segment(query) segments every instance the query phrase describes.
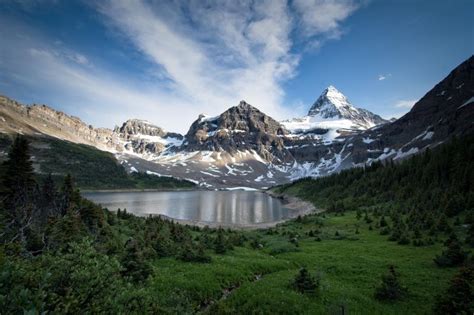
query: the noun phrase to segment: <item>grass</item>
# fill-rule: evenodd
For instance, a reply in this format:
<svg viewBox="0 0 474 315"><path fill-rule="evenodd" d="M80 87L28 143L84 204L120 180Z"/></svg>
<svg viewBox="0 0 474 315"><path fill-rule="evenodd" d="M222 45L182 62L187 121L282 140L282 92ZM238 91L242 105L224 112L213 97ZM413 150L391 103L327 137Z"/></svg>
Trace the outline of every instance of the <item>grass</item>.
<svg viewBox="0 0 474 315"><path fill-rule="evenodd" d="M357 220L354 212L348 212L343 216L327 215L321 216L310 216L301 223L293 221L268 231L245 232L248 238L258 238L263 245L262 249L253 249L249 246L236 248L225 255L213 255L211 264L186 263L171 259L161 259L154 261L155 274L147 288L155 293L161 304L181 313L201 311L209 313L314 314L341 313L344 308L344 313L385 314L421 314L430 313L436 295L443 292L456 269L442 269L435 266L433 259L443 249L441 244L423 247L405 246L390 242L376 230L370 231L367 224ZM390 264L397 266L402 284L408 288L409 294L404 300L394 303L381 303L373 298L374 290ZM321 279L321 288L316 296L307 296L294 291L289 285L302 265ZM321 242L305 234L317 227L321 229ZM298 245L289 242L289 233L299 233ZM359 225L360 234L355 234L355 225ZM337 230L341 237L334 236Z"/></svg>

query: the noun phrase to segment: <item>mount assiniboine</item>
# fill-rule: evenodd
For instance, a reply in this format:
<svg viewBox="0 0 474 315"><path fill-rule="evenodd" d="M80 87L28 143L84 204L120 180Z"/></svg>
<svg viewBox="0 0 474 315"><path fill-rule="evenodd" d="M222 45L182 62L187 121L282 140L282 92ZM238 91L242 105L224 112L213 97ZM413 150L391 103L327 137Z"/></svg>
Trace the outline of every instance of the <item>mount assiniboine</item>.
<svg viewBox="0 0 474 315"><path fill-rule="evenodd" d="M244 101L215 117L199 116L185 135L165 131L147 121L132 119L113 129L94 128L75 117L69 116L44 105L26 106L0 95L0 133L20 133L38 137L53 137L64 140L93 146L97 149L114 153L117 160L130 172L144 172L161 176L171 176L190 180L208 188L241 187L263 188L308 176L321 176L345 169L387 159L398 160L442 143L454 135L472 134L474 118L474 56L459 66L415 104L409 113L394 122L388 121L364 109L354 107L342 93L332 86L328 87L311 107L307 116L279 122ZM40 164L36 169L41 172Z"/></svg>

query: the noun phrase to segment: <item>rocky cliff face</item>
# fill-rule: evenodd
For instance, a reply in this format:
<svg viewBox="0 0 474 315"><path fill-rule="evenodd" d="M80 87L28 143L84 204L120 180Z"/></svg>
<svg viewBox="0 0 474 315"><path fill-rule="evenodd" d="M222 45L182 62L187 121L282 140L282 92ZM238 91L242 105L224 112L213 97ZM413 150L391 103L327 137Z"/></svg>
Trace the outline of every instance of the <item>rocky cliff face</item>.
<svg viewBox="0 0 474 315"><path fill-rule="evenodd" d="M136 119L129 119L120 127L114 127L114 133L116 134L124 141L123 145L126 151L149 156L160 154L165 151L174 147L181 145L183 138L182 134L167 132L147 121Z"/></svg>
<svg viewBox="0 0 474 315"><path fill-rule="evenodd" d="M284 146L283 137L287 132L281 124L244 101L241 101L238 106L233 107L216 117L206 117L202 115L192 124L185 138L183 149L187 151L224 151L231 154L234 154L240 151L254 151L265 160L269 162L279 163L289 161L291 156Z"/></svg>
<svg viewBox="0 0 474 315"><path fill-rule="evenodd" d="M25 106L4 96L0 96L0 114L2 122L1 130L5 132L36 133L50 135L65 140L78 143L88 144L103 150L117 150L120 146L120 141L117 135L108 129L100 128L95 128L84 123L78 118L53 109L45 105L39 105Z"/></svg>
<svg viewBox="0 0 474 315"><path fill-rule="evenodd" d="M155 126L149 122L144 120L134 119L130 119L123 123L121 127L116 126L114 129L114 133L121 134L125 138L132 136L142 135L149 136L156 136L163 137L167 134L164 130L159 127Z"/></svg>
<svg viewBox="0 0 474 315"><path fill-rule="evenodd" d="M46 135L76 143L80 143L90 145L105 151L134 153L151 155L160 153L172 146L180 145L183 139L182 135L175 133L169 133L158 127L148 122L135 119L129 120L121 126L112 130L105 128L98 128L88 125L78 118L53 109L45 105L37 105L25 106L4 96L0 96L0 132L9 133L23 133L35 135Z"/></svg>

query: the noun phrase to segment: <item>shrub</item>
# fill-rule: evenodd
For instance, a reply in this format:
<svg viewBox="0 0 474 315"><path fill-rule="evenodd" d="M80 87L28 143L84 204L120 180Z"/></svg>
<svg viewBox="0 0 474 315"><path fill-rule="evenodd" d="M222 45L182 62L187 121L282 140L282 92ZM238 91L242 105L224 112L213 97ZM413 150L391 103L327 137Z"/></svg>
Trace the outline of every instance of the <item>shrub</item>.
<svg viewBox="0 0 474 315"><path fill-rule="evenodd" d="M386 227L382 228L380 231L380 235L389 235L390 233L390 228Z"/></svg>
<svg viewBox="0 0 474 315"><path fill-rule="evenodd" d="M186 262L211 263L211 257L207 255L206 254L202 245L198 245L196 249L192 245L189 241L183 245L183 246L180 253L179 252L178 259L179 259Z"/></svg>

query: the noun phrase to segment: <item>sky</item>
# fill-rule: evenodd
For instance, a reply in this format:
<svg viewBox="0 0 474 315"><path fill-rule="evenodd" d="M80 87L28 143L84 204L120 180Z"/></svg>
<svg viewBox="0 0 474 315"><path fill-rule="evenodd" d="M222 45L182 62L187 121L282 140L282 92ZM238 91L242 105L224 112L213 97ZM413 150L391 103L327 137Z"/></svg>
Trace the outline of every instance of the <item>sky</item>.
<svg viewBox="0 0 474 315"><path fill-rule="evenodd" d="M368 109L387 118L402 116L418 100L455 67L474 53L474 1L470 0L248 0L172 0L168 1L126 0L0 0L0 93L26 104L44 104L78 117L96 127L113 127L131 118L145 119L170 131L185 133L200 113L214 116L244 100L278 120L304 116L312 104L328 85L335 85L355 106Z"/></svg>

